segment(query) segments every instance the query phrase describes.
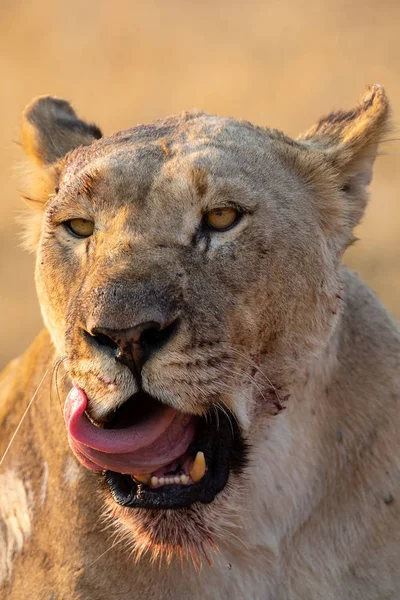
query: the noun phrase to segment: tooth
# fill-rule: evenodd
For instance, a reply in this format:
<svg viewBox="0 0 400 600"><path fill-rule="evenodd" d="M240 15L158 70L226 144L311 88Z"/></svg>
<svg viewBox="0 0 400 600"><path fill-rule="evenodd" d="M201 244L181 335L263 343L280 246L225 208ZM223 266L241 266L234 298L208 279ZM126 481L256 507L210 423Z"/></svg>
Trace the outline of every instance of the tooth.
<svg viewBox="0 0 400 600"><path fill-rule="evenodd" d="M158 485L159 481L157 477L156 476L152 476L150 481L152 486L154 486Z"/></svg>
<svg viewBox="0 0 400 600"><path fill-rule="evenodd" d="M181 480L180 476L175 476L174 479L174 483L176 484L180 484Z"/></svg>
<svg viewBox="0 0 400 600"><path fill-rule="evenodd" d="M181 478L181 483L185 485L187 485L189 481L189 476L185 474L183 475L181 475L180 480Z"/></svg>
<svg viewBox="0 0 400 600"><path fill-rule="evenodd" d="M196 483L201 480L205 473L206 469L206 464L204 454L205 453L198 451L194 461L189 471L192 480Z"/></svg>
<svg viewBox="0 0 400 600"><path fill-rule="evenodd" d="M160 485L164 485L165 483L165 479L164 477L160 477L158 481L158 482Z"/></svg>
<svg viewBox="0 0 400 600"><path fill-rule="evenodd" d="M135 473L132 477L137 481L144 484L148 484L150 479L150 474L141 474L137 475Z"/></svg>

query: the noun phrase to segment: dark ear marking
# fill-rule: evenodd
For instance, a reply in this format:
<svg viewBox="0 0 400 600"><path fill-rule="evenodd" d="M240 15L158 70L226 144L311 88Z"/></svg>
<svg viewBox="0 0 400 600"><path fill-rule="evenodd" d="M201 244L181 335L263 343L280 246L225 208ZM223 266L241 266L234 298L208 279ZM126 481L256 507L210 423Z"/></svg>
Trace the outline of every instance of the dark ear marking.
<svg viewBox="0 0 400 600"><path fill-rule="evenodd" d="M103 136L100 130L95 124L89 124L77 118L76 120L67 119L60 117L62 118L58 118L54 121L55 126L62 127L68 130L85 135L89 134L95 139L99 139Z"/></svg>
<svg viewBox="0 0 400 600"><path fill-rule="evenodd" d="M64 100L49 96L44 96L35 99L27 106L23 114L22 125L22 144L29 157L42 167L51 165L59 161L67 152L81 145L88 145L102 136L101 131L96 125L87 123L79 119L69 103Z"/></svg>

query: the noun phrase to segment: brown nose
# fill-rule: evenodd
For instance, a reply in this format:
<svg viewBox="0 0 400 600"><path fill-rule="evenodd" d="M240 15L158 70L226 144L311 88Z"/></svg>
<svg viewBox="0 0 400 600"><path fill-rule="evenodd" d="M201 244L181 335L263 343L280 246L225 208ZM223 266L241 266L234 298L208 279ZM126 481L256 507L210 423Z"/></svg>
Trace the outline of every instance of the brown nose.
<svg viewBox="0 0 400 600"><path fill-rule="evenodd" d="M116 330L103 327L94 327L89 333L98 345L114 348L116 352L116 359L123 364L129 367L133 374L139 378L144 364L153 354L167 343L176 331L178 320L163 324L153 321L149 321L141 323L129 329Z"/></svg>

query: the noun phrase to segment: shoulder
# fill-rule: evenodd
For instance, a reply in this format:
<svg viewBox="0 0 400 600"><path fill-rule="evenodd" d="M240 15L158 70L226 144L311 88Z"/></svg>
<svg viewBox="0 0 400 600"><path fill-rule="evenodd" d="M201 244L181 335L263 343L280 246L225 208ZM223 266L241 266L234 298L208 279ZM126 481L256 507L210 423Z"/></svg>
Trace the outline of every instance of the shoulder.
<svg viewBox="0 0 400 600"><path fill-rule="evenodd" d="M41 381L43 386L49 387L52 374L52 367L54 362L55 352L48 330L42 330L28 349L18 358L11 361L0 374L0 426L2 433L0 437L0 452L4 450L2 440L7 439L6 431L14 429Z"/></svg>
<svg viewBox="0 0 400 600"><path fill-rule="evenodd" d="M345 306L343 315L347 332L352 331L363 338L364 342L371 344L376 348L382 344L386 350L391 350L395 352L400 352L400 329L399 325L377 296L360 278L358 274L345 267L342 270L342 276L344 291L344 302Z"/></svg>

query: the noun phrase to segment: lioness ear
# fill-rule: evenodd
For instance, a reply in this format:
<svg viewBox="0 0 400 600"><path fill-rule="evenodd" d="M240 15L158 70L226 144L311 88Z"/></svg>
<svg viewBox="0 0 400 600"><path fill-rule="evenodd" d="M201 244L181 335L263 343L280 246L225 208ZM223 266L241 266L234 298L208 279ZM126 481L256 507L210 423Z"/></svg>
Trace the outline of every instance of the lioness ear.
<svg viewBox="0 0 400 600"><path fill-rule="evenodd" d="M389 103L383 87L379 85L374 85L367 89L358 106L354 110L334 112L323 118L314 126L299 137L298 141L310 149L322 152L326 159L337 175L339 187L349 197L345 210L350 226L354 227L360 220L363 214L368 197L367 187L372 178L373 165L377 154L378 146L390 129L389 118Z"/></svg>
<svg viewBox="0 0 400 600"><path fill-rule="evenodd" d="M43 209L50 195L54 193L58 184L62 158L71 150L79 146L91 144L95 139L99 139L102 135L98 127L80 120L67 101L47 95L33 99L23 112L21 134L23 148L34 167L28 170L26 179L27 193L24 197L30 207L35 209L29 218L26 214L23 221L25 231L24 236L25 246L32 251L36 248L40 235L41 224Z"/></svg>
<svg viewBox="0 0 400 600"><path fill-rule="evenodd" d="M87 145L100 138L102 134L98 127L80 120L68 102L59 98L48 96L35 98L24 110L22 122L22 142L25 152L40 166L46 167L59 161L67 152L81 145Z"/></svg>

